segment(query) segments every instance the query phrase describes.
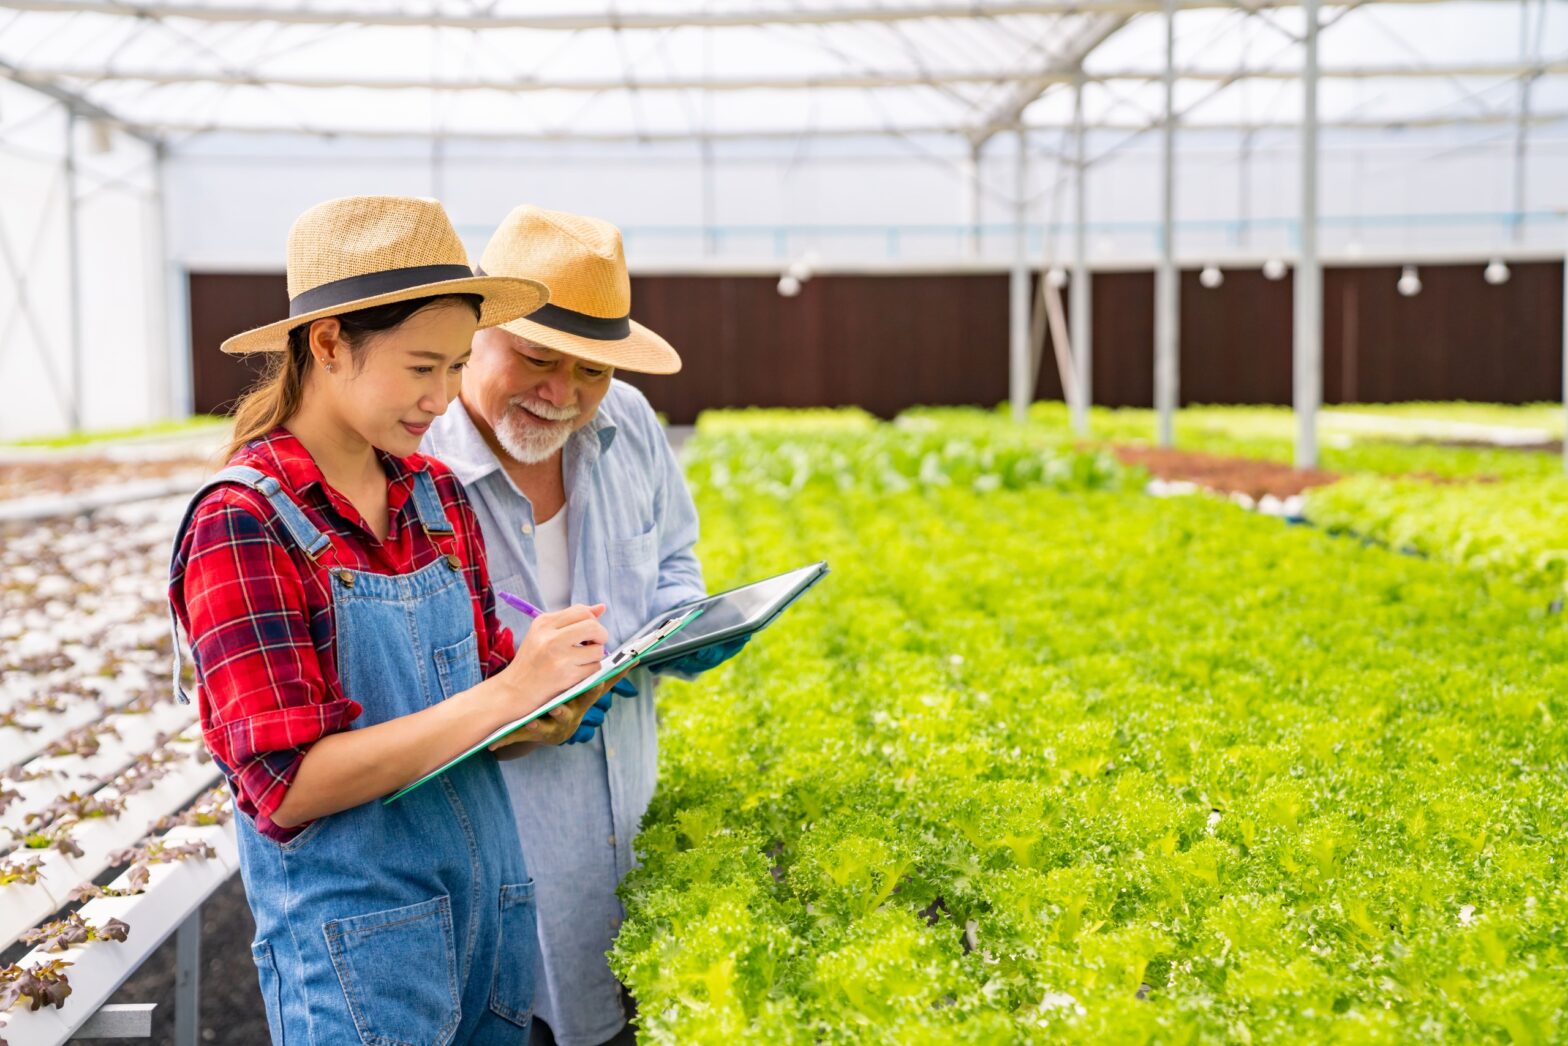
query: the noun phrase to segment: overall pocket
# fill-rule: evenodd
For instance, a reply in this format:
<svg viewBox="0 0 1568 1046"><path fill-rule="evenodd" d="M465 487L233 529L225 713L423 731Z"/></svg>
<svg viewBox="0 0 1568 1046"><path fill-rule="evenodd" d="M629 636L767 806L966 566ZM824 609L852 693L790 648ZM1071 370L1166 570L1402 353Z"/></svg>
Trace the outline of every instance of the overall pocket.
<svg viewBox="0 0 1568 1046"><path fill-rule="evenodd" d="M530 1026L537 962L536 912L534 895L535 885L531 880L524 884L502 885L500 889L499 936L495 978L490 999L490 1009L502 1017L525 1028Z"/></svg>
<svg viewBox="0 0 1568 1046"><path fill-rule="evenodd" d="M365 1046L443 1046L451 1040L460 1022L460 1000L450 898L442 896L415 905L330 921L323 926L329 952L354 1023Z"/></svg>
<svg viewBox="0 0 1568 1046"><path fill-rule="evenodd" d="M449 698L482 682L478 656L477 635L471 632L465 638L455 643L434 650L433 656L443 697Z"/></svg>
<svg viewBox="0 0 1568 1046"><path fill-rule="evenodd" d="M252 944L251 953L257 969L260 992L264 1004L270 1041L275 1046L284 1046L285 1038L281 1010L281 985L270 944L264 940Z"/></svg>

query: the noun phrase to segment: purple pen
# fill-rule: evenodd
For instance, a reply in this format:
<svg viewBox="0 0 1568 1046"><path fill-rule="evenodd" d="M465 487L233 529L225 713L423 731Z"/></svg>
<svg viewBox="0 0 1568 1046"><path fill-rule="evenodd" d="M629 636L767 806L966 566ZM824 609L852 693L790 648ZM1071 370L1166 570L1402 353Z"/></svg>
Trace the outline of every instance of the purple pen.
<svg viewBox="0 0 1568 1046"><path fill-rule="evenodd" d="M506 591L496 589L496 596L508 605L532 618L538 618L543 611L521 597Z"/></svg>

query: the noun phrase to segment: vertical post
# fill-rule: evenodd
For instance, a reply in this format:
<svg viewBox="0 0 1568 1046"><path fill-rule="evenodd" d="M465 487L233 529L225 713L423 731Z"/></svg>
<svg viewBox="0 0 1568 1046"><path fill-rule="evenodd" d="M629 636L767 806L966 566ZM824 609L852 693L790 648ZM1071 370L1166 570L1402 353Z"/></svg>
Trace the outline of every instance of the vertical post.
<svg viewBox="0 0 1568 1046"><path fill-rule="evenodd" d="M72 431L83 428L84 397L83 380L83 324L81 274L81 247L79 233L79 195L77 189L77 144L78 117L74 109L67 109L65 153L62 175L65 181L66 225L69 278L69 344L70 404L68 421Z"/></svg>
<svg viewBox="0 0 1568 1046"><path fill-rule="evenodd" d="M430 179L432 196L437 199L445 199L446 194L445 183L445 139L441 134L437 133L432 136L430 156Z"/></svg>
<svg viewBox="0 0 1568 1046"><path fill-rule="evenodd" d="M982 142L970 142L968 157L963 161L961 171L961 201L964 245L963 252L966 259L975 260L980 257L982 249L981 212L981 169L983 149Z"/></svg>
<svg viewBox="0 0 1568 1046"><path fill-rule="evenodd" d="M153 149L154 160L150 219L146 224L149 242L143 253L147 256L149 312L152 318L149 328L150 396L155 420L176 417L176 401L173 380L175 343L172 318L170 314L169 274L166 234L166 201L163 171L165 145L160 141Z"/></svg>
<svg viewBox="0 0 1568 1046"><path fill-rule="evenodd" d="M176 931L175 1038L175 1046L200 1046L200 985L202 906L198 904Z"/></svg>
<svg viewBox="0 0 1568 1046"><path fill-rule="evenodd" d="M715 198L713 146L711 136L704 135L701 141L701 175L702 255L706 258L712 257L717 253L718 245Z"/></svg>
<svg viewBox="0 0 1568 1046"><path fill-rule="evenodd" d="M1533 86L1537 75L1533 70L1521 76L1519 88L1519 103L1514 150L1513 191L1511 223L1514 243L1523 243L1526 229L1524 216L1526 211L1528 150ZM1532 45L1532 35L1530 29L1530 0L1520 0L1520 62L1534 62L1536 47Z"/></svg>
<svg viewBox="0 0 1568 1046"><path fill-rule="evenodd" d="M157 148L155 172L160 222L160 261L164 270L165 316L169 417L179 419L191 416L195 410L191 334L189 320L188 274L173 256L168 188L168 146L161 142Z"/></svg>
<svg viewBox="0 0 1568 1046"><path fill-rule="evenodd" d="M1162 200L1161 259L1156 273L1155 356L1154 392L1158 442L1161 447L1172 447L1174 440L1174 414L1179 398L1178 378L1179 372L1179 287L1175 256L1174 206L1175 178L1174 138L1175 134L1175 27L1177 0L1165 0L1166 38L1164 81L1164 114L1162 144Z"/></svg>
<svg viewBox="0 0 1568 1046"><path fill-rule="evenodd" d="M1314 468L1318 463L1317 416L1322 397L1322 280L1318 249L1318 190L1319 168L1318 143L1318 71L1319 0L1304 0L1303 9L1306 20L1304 43L1303 106L1300 152L1301 211L1300 218L1300 255L1294 276L1293 406L1296 420L1295 464L1299 468Z"/></svg>
<svg viewBox="0 0 1568 1046"><path fill-rule="evenodd" d="M1026 420L1029 405L1033 398L1030 335L1030 277L1027 255L1027 131L1021 126L1016 134L1014 210L1014 247L1010 283L1010 302L1009 385L1011 412L1014 421L1021 423Z"/></svg>
<svg viewBox="0 0 1568 1046"><path fill-rule="evenodd" d="M1076 397L1069 397L1073 431L1080 436L1088 435L1088 410L1092 400L1092 303L1091 278L1087 261L1087 133L1084 115L1085 78L1080 67L1075 83L1074 116L1075 158L1075 199L1073 265L1070 287L1070 338L1074 359L1074 376L1077 386Z"/></svg>
<svg viewBox="0 0 1568 1046"><path fill-rule="evenodd" d="M1564 253L1563 304L1562 390L1565 420L1568 425L1568 253ZM1563 465L1565 473L1568 473L1568 438L1564 438ZM1564 434L1568 434L1567 428Z"/></svg>

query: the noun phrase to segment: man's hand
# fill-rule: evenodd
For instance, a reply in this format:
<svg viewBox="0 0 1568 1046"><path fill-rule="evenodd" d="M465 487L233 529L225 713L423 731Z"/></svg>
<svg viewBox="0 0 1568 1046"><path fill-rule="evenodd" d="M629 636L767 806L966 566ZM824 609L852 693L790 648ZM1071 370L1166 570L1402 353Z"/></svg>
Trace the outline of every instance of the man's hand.
<svg viewBox="0 0 1568 1046"><path fill-rule="evenodd" d="M712 644L694 651L678 659L657 666L652 670L658 673L668 672L688 676L695 676L714 668L738 654L749 643L750 635L725 642Z"/></svg>
<svg viewBox="0 0 1568 1046"><path fill-rule="evenodd" d="M604 709L608 707L610 690L621 683L625 676L623 672L550 711L547 715L534 720L489 747L493 751L502 759L518 758L543 745L554 746L572 741L585 725L585 718L593 720L584 741L591 737L592 729L602 724ZM605 702L603 708L595 709L601 700Z"/></svg>

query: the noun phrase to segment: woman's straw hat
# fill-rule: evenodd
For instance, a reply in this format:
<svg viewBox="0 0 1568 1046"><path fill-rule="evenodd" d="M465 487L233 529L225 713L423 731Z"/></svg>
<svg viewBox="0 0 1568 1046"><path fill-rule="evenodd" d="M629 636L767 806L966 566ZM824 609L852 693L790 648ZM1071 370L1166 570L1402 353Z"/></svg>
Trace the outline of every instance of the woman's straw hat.
<svg viewBox="0 0 1568 1046"><path fill-rule="evenodd" d="M680 357L662 337L630 319L631 292L620 232L613 224L597 219L523 205L514 209L490 239L476 271L486 274L530 276L543 281L550 287L550 303L525 317L500 324L502 328L539 345L606 366L653 374L673 374L681 369Z"/></svg>
<svg viewBox="0 0 1568 1046"><path fill-rule="evenodd" d="M390 196L357 196L327 201L304 212L290 230L287 249L288 318L229 338L222 345L223 352L237 354L286 350L290 330L314 320L409 299L448 294L469 294L483 297L479 327L493 326L531 312L549 300L549 289L537 280L507 276L475 276L464 246L440 203L431 199Z"/></svg>

